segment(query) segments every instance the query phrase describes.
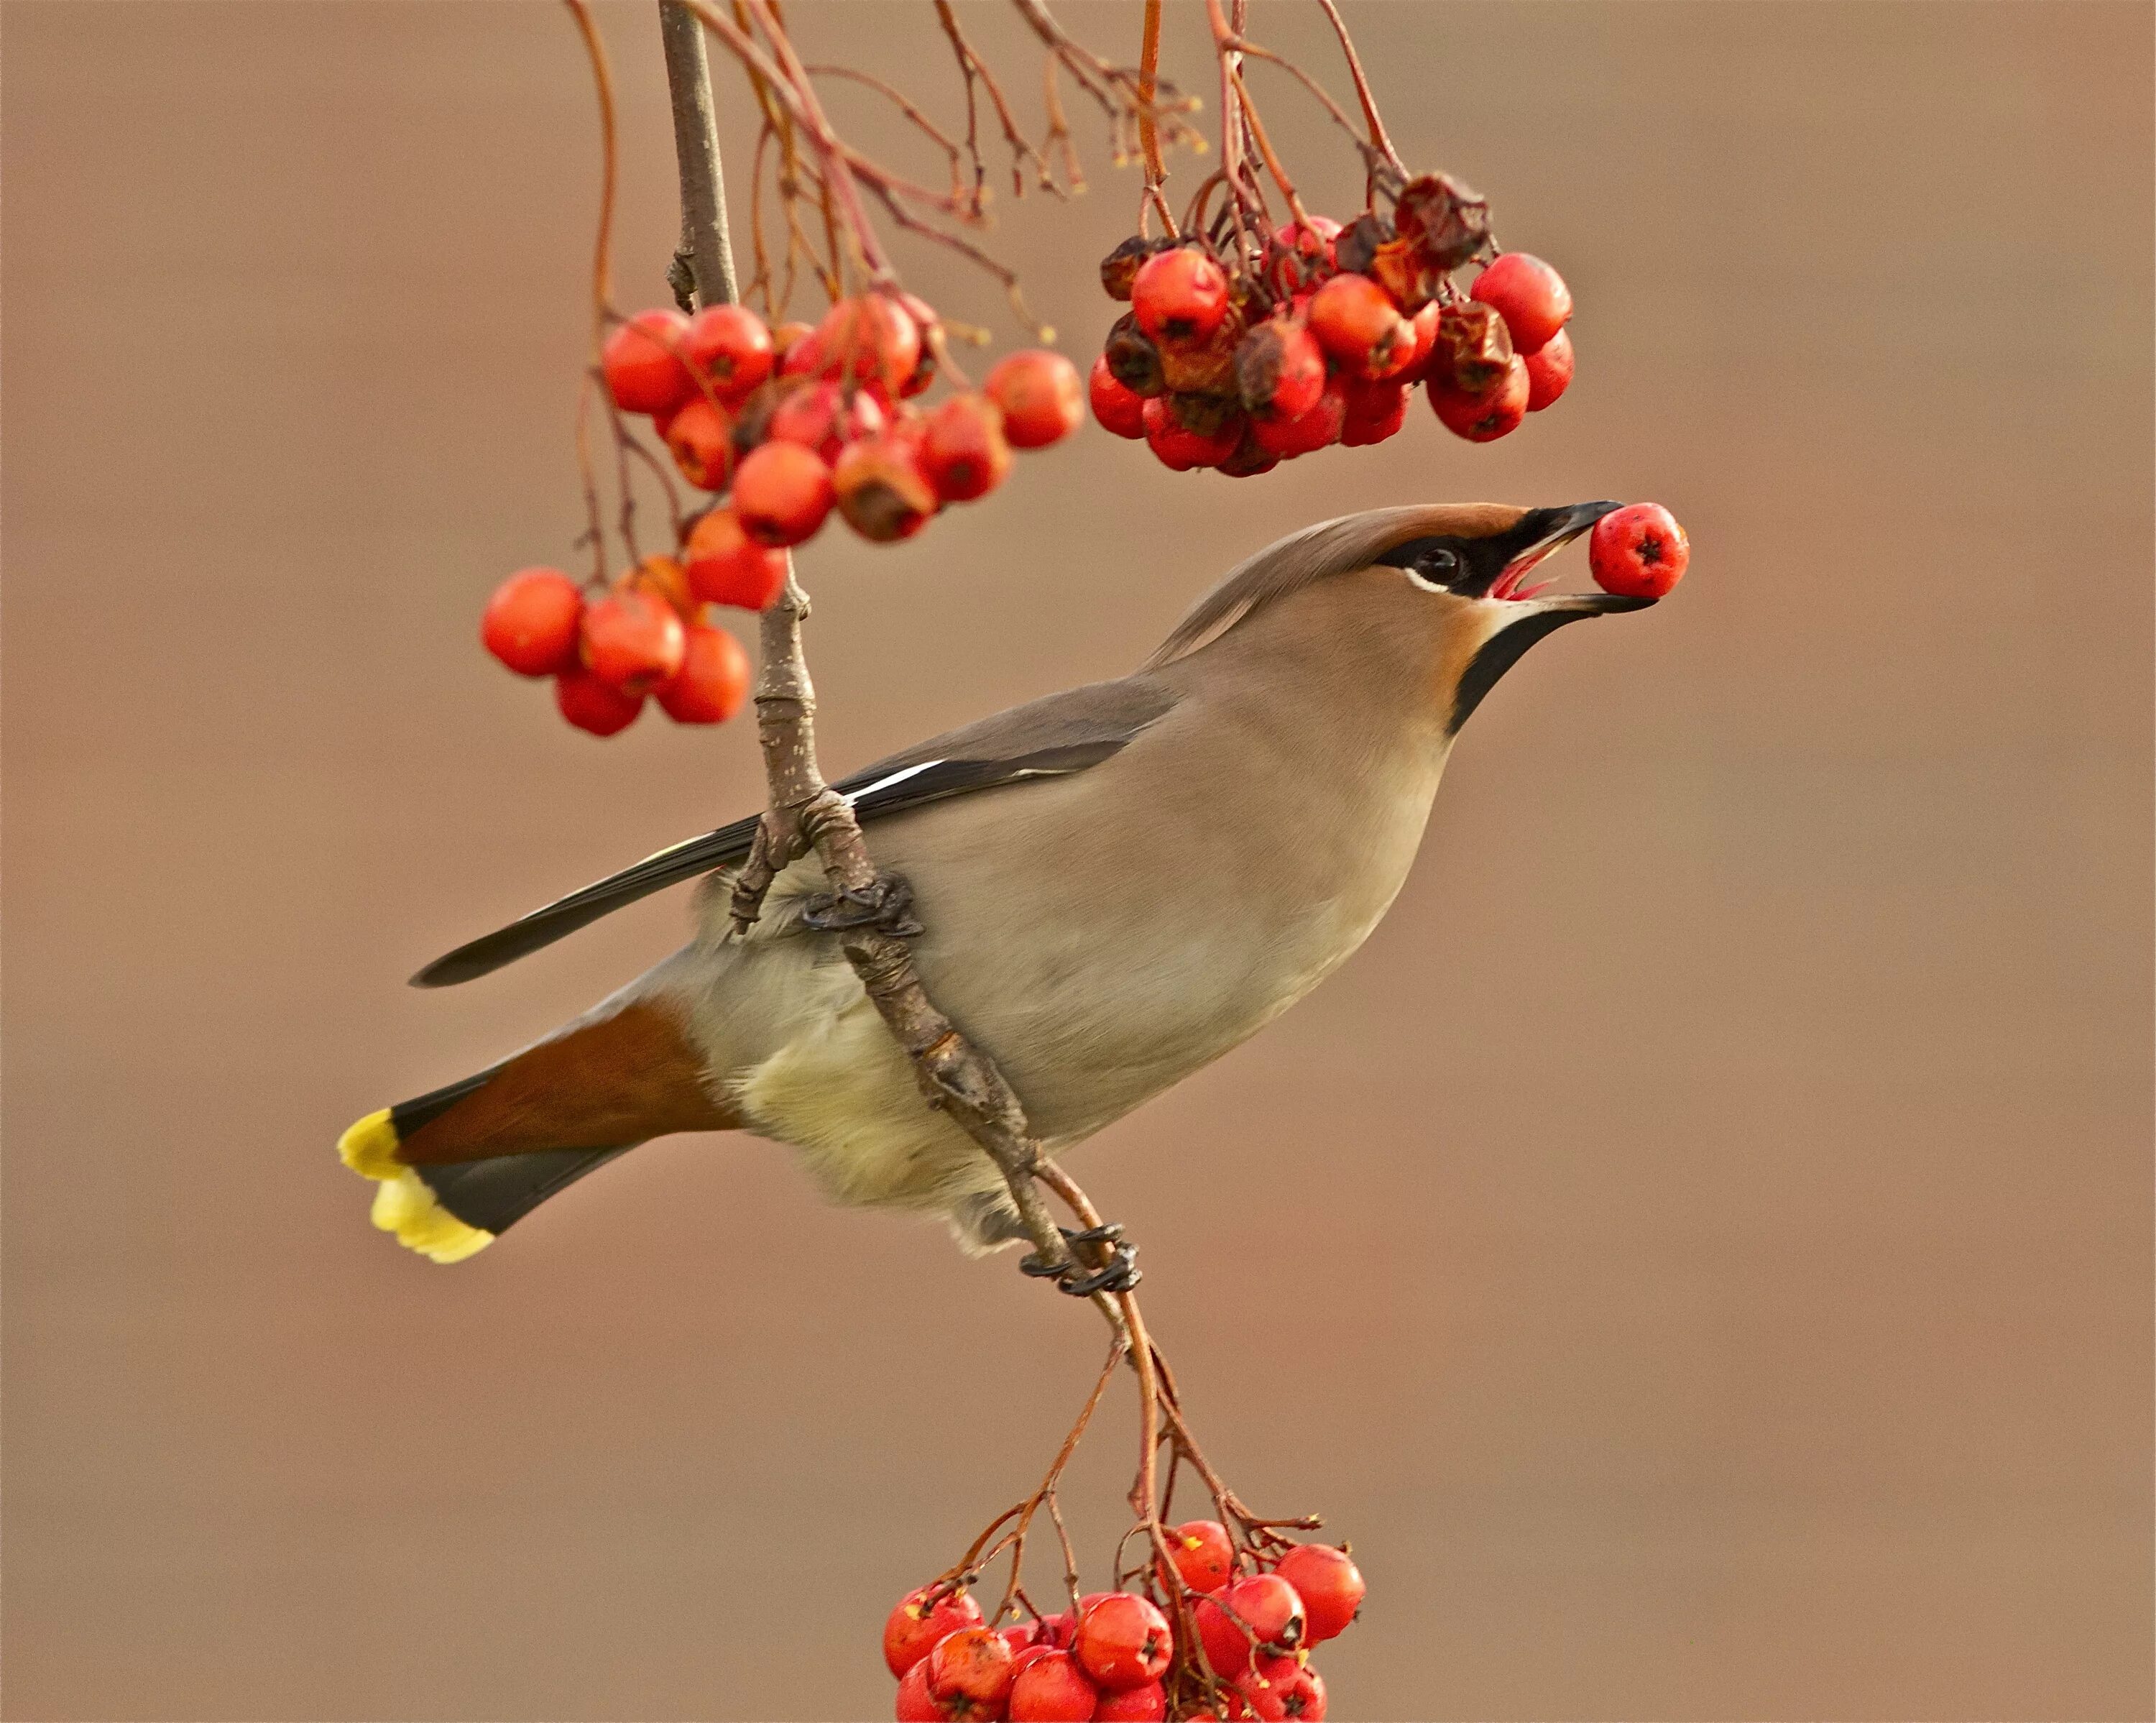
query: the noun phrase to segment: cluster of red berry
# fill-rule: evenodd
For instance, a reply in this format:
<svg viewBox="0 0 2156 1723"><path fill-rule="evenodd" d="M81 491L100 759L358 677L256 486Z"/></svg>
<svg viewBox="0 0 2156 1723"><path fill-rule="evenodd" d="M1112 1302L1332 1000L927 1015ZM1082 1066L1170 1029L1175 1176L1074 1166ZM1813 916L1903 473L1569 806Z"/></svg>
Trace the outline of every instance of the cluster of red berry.
<svg viewBox="0 0 2156 1723"><path fill-rule="evenodd" d="M485 647L518 674L555 677L558 708L572 725L604 737L633 723L649 694L678 723L721 723L740 707L749 686L749 662L732 635L706 622L707 604L763 609L784 587L788 548L813 537L834 507L862 537L884 543L911 537L947 503L983 497L1006 476L1013 449L1042 448L1066 436L1083 419L1082 393L1075 367L1063 356L1037 349L1009 355L989 373L983 391L959 393L926 413L913 402L933 381L942 337L933 310L911 295L873 293L836 303L819 326L788 322L773 329L743 306L713 306L690 318L672 310L646 310L615 327L601 352L604 383L619 410L649 415L684 477L701 490L732 495L695 518L678 558L649 557L593 599L558 568L529 568L512 576L494 594L481 623Z"/></svg>
<svg viewBox="0 0 2156 1723"><path fill-rule="evenodd" d="M512 575L496 589L482 615L481 638L488 651L519 675L554 677L557 707L569 723L600 736L614 734L637 718L649 694L679 723L718 723L738 711L748 691L751 666L732 635L707 621L706 602L744 603L737 558L714 558L692 532L686 565L671 558L650 556L593 599L568 574L554 568L530 568ZM783 558L772 554L779 584L784 579Z"/></svg>
<svg viewBox="0 0 2156 1723"><path fill-rule="evenodd" d="M1437 418L1457 435L1478 443L1502 437L1563 395L1573 374L1569 290L1550 266L1524 253L1496 254L1463 296L1451 271L1490 251L1487 203L1445 175L1427 174L1407 183L1389 217L1373 209L1347 227L1320 215L1275 230L1253 269L1235 266L1240 250L1195 239L1125 240L1101 265L1105 291L1132 308L1112 327L1090 380L1094 414L1113 434L1146 440L1162 463L1177 471L1204 467L1244 477L1336 443L1351 446L1383 442L1402 428L1412 389L1423 383Z"/></svg>
<svg viewBox="0 0 2156 1723"><path fill-rule="evenodd" d="M746 537L762 547L787 548L812 538L834 507L856 532L875 543L911 537L947 503L976 500L997 487L1009 470L1012 448L1036 449L1060 440L1083 417L1081 383L1069 359L1042 349L1015 352L996 364L981 392L961 392L927 413L913 403L934 382L942 336L933 309L911 295L872 292L837 301L818 326L788 322L771 330L754 312L737 306L711 306L690 318L670 310L644 311L614 329L601 354L605 382L618 408L649 415L685 478L706 492L732 492L732 510Z"/></svg>
<svg viewBox="0 0 2156 1723"><path fill-rule="evenodd" d="M899 1723L1159 1723L1163 1720L1324 1719L1326 1685L1309 1661L1309 1648L1337 1635L1355 1618L1366 1587L1348 1552L1322 1545L1293 1545L1276 1553L1269 1569L1236 1577L1235 1548L1224 1525L1208 1520L1188 1522L1169 1533L1177 1581L1189 1597L1195 1644L1178 1647L1171 1622L1153 1598L1127 1590L1086 1595L1075 1610L998 1628L986 1623L972 1597L963 1590L921 1587L901 1600L889 1617L883 1636L886 1662L900 1683L895 1713Z"/></svg>

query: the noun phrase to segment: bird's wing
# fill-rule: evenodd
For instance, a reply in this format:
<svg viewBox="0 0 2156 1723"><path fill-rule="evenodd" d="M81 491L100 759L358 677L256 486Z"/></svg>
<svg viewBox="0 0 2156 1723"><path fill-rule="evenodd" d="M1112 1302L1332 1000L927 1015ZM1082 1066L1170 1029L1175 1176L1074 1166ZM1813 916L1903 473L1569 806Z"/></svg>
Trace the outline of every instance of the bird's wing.
<svg viewBox="0 0 2156 1723"><path fill-rule="evenodd" d="M1142 676L1075 688L983 719L876 763L836 784L864 823L946 798L1032 779L1078 773L1111 757L1173 706L1178 697L1163 684ZM658 890L747 859L758 820L750 816L668 847L608 877L578 890L435 959L411 979L416 987L453 985L491 972Z"/></svg>

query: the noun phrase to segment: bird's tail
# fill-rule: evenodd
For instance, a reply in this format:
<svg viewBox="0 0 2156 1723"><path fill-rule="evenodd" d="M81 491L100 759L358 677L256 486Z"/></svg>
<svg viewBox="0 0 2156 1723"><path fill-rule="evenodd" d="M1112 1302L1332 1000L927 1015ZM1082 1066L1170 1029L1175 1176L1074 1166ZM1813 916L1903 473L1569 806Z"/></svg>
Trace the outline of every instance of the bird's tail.
<svg viewBox="0 0 2156 1723"><path fill-rule="evenodd" d="M680 1012L658 1000L617 1001L485 1072L362 1119L344 1134L338 1148L346 1166L377 1183L372 1212L373 1224L435 1262L451 1263L470 1257L542 1202L583 1175L650 1138L675 1132L735 1129L742 1121L706 1091L701 1056L688 1038Z"/></svg>
<svg viewBox="0 0 2156 1723"><path fill-rule="evenodd" d="M371 1213L372 1222L409 1248L441 1264L462 1261L485 1247L511 1225L564 1187L632 1147L525 1151L459 1162L409 1165L397 1158L398 1145L487 1081L489 1072L366 1116L346 1130L338 1144L345 1165L378 1183Z"/></svg>

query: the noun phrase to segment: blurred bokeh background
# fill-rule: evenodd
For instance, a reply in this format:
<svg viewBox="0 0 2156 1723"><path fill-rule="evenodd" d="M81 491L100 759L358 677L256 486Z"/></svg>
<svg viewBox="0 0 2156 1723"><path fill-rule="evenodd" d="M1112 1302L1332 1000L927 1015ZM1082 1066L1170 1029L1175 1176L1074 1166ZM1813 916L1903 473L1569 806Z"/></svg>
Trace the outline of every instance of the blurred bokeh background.
<svg viewBox="0 0 2156 1723"><path fill-rule="evenodd" d="M2151 13L2141 5L1397 4L1348 6L1404 152L1491 193L1504 239L1557 261L1577 292L1580 379L1562 409L1481 450L1417 414L1398 440L1242 483L1170 473L1094 429L906 548L869 551L834 528L805 558L828 764L839 769L1004 704L1131 666L1228 563L1312 517L1408 499L1657 497L1692 531L1691 577L1652 617L1564 634L1515 671L1465 736L1414 879L1363 954L1261 1038L1086 1148L1074 1169L1145 1245L1149 1305L1214 1457L1265 1510L1323 1510L1373 1582L1363 1623L1323 1659L1345 1717L2147 1717L2151 1702ZM515 913L757 802L751 728L582 737L476 648L477 608L506 569L569 555L581 520L569 434L597 177L592 90L567 18L538 4L18 4L5 27L5 1706L19 1718L803 1718L887 1715L881 1618L1038 1475L1098 1362L1096 1318L922 1225L820 1209L781 1150L743 1139L674 1139L606 1171L468 1265L434 1268L377 1235L331 1145L354 1116L465 1072L579 1009L679 939L676 893L464 990L407 991L418 963ZM1093 262L1130 228L1137 193L1075 98L1093 193L1004 206L996 244L1081 355L1110 321ZM673 167L652 8L603 5L624 100L620 296L654 303L675 229ZM927 5L796 0L803 39L957 113L957 84ZM1086 1446L1068 1498L1089 1561L1105 1562L1132 1453L1123 1396ZM1258 73L1277 131L1318 204L1354 207L1355 163L1291 89ZM914 285L1009 336L993 286L942 254L901 244ZM1253 29L1343 88L1316 8L1260 3ZM1034 120L1039 62L1003 7L965 13ZM1137 8L1065 0L1074 29L1127 56ZM1179 0L1170 66L1209 94L1199 9ZM834 91L844 121L880 147L908 147L872 105ZM725 80L737 214L748 135Z"/></svg>

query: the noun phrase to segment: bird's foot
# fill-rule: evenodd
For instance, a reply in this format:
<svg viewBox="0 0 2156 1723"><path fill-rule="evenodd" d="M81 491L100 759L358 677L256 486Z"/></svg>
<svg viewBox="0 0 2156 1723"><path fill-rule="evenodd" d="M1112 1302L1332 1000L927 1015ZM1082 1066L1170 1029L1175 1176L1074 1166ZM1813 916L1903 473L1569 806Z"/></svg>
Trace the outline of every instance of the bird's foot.
<svg viewBox="0 0 2156 1723"><path fill-rule="evenodd" d="M814 932L839 932L862 927L874 927L893 937L903 939L920 935L925 928L911 914L911 888L901 877L893 873L879 873L868 888L817 894L803 902L801 925Z"/></svg>
<svg viewBox="0 0 2156 1723"><path fill-rule="evenodd" d="M1024 1274L1056 1280L1060 1290L1074 1297L1090 1298L1100 1292L1122 1293L1132 1290L1142 1277L1136 1264L1137 1246L1123 1242L1122 1224L1111 1223L1086 1229L1058 1228L1067 1246L1106 1245L1111 1247L1106 1262L1100 1268L1086 1271L1074 1255L1060 1263L1045 1263L1035 1252L1021 1259L1018 1265Z"/></svg>

